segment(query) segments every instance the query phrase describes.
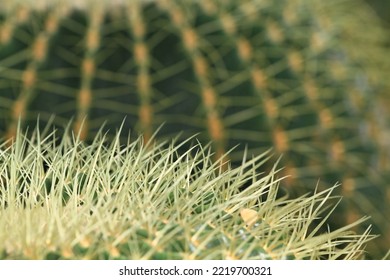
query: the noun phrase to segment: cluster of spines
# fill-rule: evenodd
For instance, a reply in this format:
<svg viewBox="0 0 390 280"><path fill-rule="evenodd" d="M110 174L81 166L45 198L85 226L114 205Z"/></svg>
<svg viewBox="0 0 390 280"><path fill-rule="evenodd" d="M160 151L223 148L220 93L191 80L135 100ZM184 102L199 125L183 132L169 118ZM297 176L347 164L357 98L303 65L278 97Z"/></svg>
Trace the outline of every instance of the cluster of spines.
<svg viewBox="0 0 390 280"><path fill-rule="evenodd" d="M349 229L365 220L360 219L349 225L331 232L321 233L318 226L311 230L314 221L321 216L321 224L325 223L330 213L323 203L332 200L332 189L296 199L278 198L278 182L276 165L269 174L256 174L255 170L270 159L266 153L250 160L243 159L242 166L221 171L220 164L210 161L211 151L199 146L184 154L177 154L177 148L184 143L152 144L147 149L140 138L123 146L118 137L108 144L100 134L90 146L68 134L62 135L60 142L56 145L55 132L47 135L36 132L30 139L18 132L15 140L8 148L5 143L1 143L0 158L0 258L11 259L184 259L329 259L345 258L349 259L362 258L363 247L373 236L369 235L369 227L362 235L353 233ZM250 183L244 191L238 190L246 182Z"/></svg>

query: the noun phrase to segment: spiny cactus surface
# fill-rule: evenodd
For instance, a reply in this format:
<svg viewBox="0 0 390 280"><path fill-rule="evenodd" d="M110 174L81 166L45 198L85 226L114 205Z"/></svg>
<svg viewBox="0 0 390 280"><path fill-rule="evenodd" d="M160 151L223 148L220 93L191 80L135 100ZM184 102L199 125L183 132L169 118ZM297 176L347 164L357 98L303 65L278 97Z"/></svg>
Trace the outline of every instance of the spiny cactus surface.
<svg viewBox="0 0 390 280"><path fill-rule="evenodd" d="M390 211L389 162L390 154L388 77L390 62L386 54L384 33L378 20L361 1L286 0L282 1L248 0L243 1L223 0L178 1L172 0L138 1L16 1L6 0L0 8L0 105L1 131L6 139L14 138L19 119L26 126L35 127L37 116L43 124L55 113L55 124L62 125L74 117L73 129L84 139L91 139L104 122L115 131L125 116L127 127L144 135L145 142L163 124L158 137L166 140L181 131L183 139L199 132L198 139L205 143L211 141L216 160L232 147L240 145L229 158L238 165L245 147L249 155L257 155L273 146L276 155L282 154L283 173L291 177L281 183L292 192L305 193L319 182L321 188L329 187L340 181L344 210L335 217L339 224L349 223L359 216L371 215L375 232L382 235L378 240L377 252L390 247Z"/></svg>
<svg viewBox="0 0 390 280"><path fill-rule="evenodd" d="M255 170L267 160L267 153L244 162L239 168L222 170L219 163L210 161L210 149L199 145L181 155L177 151L181 143L155 144L148 148L143 145L141 138L121 144L118 138L110 142L104 141L104 137L98 136L90 146L67 133L58 143L55 132L43 136L38 130L30 140L20 133L11 145L0 144L0 258L5 259L243 259L358 259L363 257L365 244L370 240L369 229L362 234L356 234L350 230L362 220L331 232L319 234L319 226L313 227L314 221L320 219L324 224L331 211L323 207L325 202L332 199L332 189L296 199L277 198L278 183L276 166L269 174L258 174ZM245 191L239 190L244 183L249 184Z"/></svg>

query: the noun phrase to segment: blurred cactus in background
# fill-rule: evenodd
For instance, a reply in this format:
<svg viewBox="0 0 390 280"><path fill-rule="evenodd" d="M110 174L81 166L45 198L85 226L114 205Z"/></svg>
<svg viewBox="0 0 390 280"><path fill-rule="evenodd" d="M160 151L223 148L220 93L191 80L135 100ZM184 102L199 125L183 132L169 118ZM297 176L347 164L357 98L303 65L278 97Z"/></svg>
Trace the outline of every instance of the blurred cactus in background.
<svg viewBox="0 0 390 280"><path fill-rule="evenodd" d="M387 0L366 0L366 1L384 21L386 23L390 26L390 2Z"/></svg>
<svg viewBox="0 0 390 280"><path fill-rule="evenodd" d="M353 222L363 215L371 215L375 233L382 234L371 252L373 258L379 258L390 248L390 140L389 119L390 59L388 53L389 38L376 14L362 1L287 0L283 1L257 0L214 0L184 1L166 0L144 1L27 1L5 0L0 9L0 133L6 140L15 137L19 120L26 127L34 128L38 116L41 123L46 123L55 115L54 124L60 127L72 118L74 131L83 139L91 139L104 122L112 134L126 116L125 128L143 135L146 142L161 125L157 138L168 139L181 132L184 139L196 133L200 142L212 142L216 160L232 148L239 145L230 155L231 165L238 165L245 149L248 155L258 155L273 146L276 158L282 155L283 174L289 176L281 185L291 193L300 194L312 191L317 182L321 190L339 181L344 198L339 213L332 218L337 225Z"/></svg>

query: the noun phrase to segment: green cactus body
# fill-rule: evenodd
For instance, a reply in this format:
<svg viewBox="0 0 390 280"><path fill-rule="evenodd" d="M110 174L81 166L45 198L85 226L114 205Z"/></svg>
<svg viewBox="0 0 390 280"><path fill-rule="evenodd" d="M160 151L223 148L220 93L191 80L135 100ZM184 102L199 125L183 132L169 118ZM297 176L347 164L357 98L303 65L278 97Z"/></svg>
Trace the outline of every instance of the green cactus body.
<svg viewBox="0 0 390 280"><path fill-rule="evenodd" d="M378 21L360 1L313 1L305 0L271 1L254 0L236 1L231 0L177 1L172 0L138 1L122 1L114 2L62 1L17 2L8 0L0 9L0 103L1 131L7 139L15 136L19 118L24 126L34 127L38 116L41 123L46 123L55 115L54 124L60 127L73 118L73 127L82 139L92 139L103 123L114 132L126 116L125 128L143 134L146 143L160 126L158 139L168 139L181 132L184 139L196 133L200 142L212 142L215 160L219 158L234 146L239 145L229 156L233 165L239 165L244 149L252 156L273 147L276 155L282 155L283 174L291 176L281 183L292 193L304 194L319 182L321 189L331 186L336 182L341 182L342 212L337 215L338 225L355 220L357 216L371 215L375 232L381 234L374 252L390 247L390 193L388 181L389 167L388 95L390 62L386 55L386 36Z"/></svg>

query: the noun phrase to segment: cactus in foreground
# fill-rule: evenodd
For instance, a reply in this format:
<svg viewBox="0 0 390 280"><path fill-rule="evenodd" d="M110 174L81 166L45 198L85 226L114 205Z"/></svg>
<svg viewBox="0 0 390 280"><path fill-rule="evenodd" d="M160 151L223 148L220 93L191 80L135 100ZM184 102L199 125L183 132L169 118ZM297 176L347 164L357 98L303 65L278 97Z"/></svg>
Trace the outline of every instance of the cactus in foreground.
<svg viewBox="0 0 390 280"><path fill-rule="evenodd" d="M55 132L43 136L37 131L30 139L19 133L11 144L1 143L0 151L0 257L4 259L241 259L361 259L364 255L364 247L371 238L368 228L361 236L351 231L352 226L361 223L362 219L340 229L320 234L319 226L313 227L315 219L324 224L331 211L324 206L328 200L332 200L331 189L309 196L292 199L285 197L277 198L279 181L276 167L268 174L256 174L256 169L264 164L268 155L264 154L250 160L243 160L243 164L238 168L221 169L219 164L210 160L210 149L199 144L183 154L178 154L178 147L184 143L154 144L147 148L140 138L132 142L120 143L119 137L107 142L100 133L90 146L66 132L59 143ZM247 187L244 191L240 189L245 183Z"/></svg>
<svg viewBox="0 0 390 280"><path fill-rule="evenodd" d="M160 0L148 1L18 1L6 0L0 8L0 103L1 131L6 139L14 138L19 118L27 126L34 127L37 117L45 124L54 113L56 125L62 125L74 117L73 129L84 139L91 139L103 122L115 129L126 116L127 127L143 135L146 142L162 123L158 138L167 139L181 131L183 139L199 132L198 139L204 143L211 141L216 160L233 146L240 145L230 156L233 164L240 164L244 147L252 155L257 155L272 147L282 158L283 172L290 177L280 183L291 192L304 193L319 182L320 189L331 187L336 181L341 183L340 193L345 197L341 212L337 216L339 225L350 223L358 216L371 215L375 233L381 234L374 255L378 257L382 248L388 249L390 244L389 131L388 95L390 62L387 58L383 33L377 20L359 0L336 1L304 0L268 1L264 0L226 1L209 0L191 1Z"/></svg>

